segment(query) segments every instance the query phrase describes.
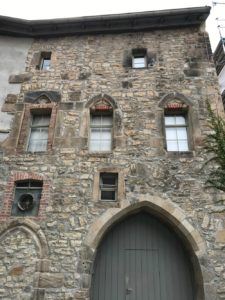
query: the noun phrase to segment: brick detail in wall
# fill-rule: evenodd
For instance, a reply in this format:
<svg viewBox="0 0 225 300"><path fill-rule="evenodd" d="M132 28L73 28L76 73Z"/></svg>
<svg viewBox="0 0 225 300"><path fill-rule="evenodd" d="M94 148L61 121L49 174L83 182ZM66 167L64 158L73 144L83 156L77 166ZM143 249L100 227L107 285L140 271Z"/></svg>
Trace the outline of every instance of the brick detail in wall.
<svg viewBox="0 0 225 300"><path fill-rule="evenodd" d="M57 111L58 107L57 104L53 103L49 103L47 104L26 104L25 107L21 126L17 146L17 153L22 153L26 152L26 146L28 142L30 125L31 123L32 112L36 112L35 111L39 112L43 111L43 112L47 111L51 112L51 116L49 126L48 138L47 151L51 151L52 150L54 135L54 131L56 120Z"/></svg>
<svg viewBox="0 0 225 300"><path fill-rule="evenodd" d="M9 178L5 192L3 198L3 206L1 211L0 212L0 222L10 218L14 219L18 217L12 216L11 217L11 212L12 206L14 199L14 191L15 185L17 181L28 180L36 180L43 181L42 193L41 196L39 209L38 216L33 217L33 216L28 218L37 219L42 219L44 215L46 208L47 204L49 203L50 195L50 182L47 178L42 175L37 174L28 172L17 172L12 174Z"/></svg>

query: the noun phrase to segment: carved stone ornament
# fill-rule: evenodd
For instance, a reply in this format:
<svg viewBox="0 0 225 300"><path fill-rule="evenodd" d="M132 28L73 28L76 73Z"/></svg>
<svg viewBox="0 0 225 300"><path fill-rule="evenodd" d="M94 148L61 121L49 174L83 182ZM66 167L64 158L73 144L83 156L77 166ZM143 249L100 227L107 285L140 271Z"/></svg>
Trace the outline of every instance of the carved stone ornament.
<svg viewBox="0 0 225 300"><path fill-rule="evenodd" d="M113 109L113 108L109 102L103 99L102 99L99 101L94 103L94 105L90 108L92 112L93 111L112 111Z"/></svg>

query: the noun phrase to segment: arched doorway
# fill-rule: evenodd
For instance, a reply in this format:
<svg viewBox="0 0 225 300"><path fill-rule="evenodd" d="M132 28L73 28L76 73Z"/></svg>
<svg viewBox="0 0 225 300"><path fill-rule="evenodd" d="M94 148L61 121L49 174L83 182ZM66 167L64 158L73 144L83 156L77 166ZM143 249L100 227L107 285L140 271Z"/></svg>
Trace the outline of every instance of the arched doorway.
<svg viewBox="0 0 225 300"><path fill-rule="evenodd" d="M194 281L194 272L189 257L188 253L185 249L180 239L170 227L154 216L146 212L140 212L129 216L118 223L107 233L98 247L93 272L91 294L91 300L182 300L196 300L196 293Z"/></svg>

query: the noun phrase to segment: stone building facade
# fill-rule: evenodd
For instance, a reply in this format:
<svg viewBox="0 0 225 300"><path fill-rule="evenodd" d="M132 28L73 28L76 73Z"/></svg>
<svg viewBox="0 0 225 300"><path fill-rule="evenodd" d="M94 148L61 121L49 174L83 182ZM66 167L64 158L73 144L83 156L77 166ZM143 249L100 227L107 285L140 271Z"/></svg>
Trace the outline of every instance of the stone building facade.
<svg viewBox="0 0 225 300"><path fill-rule="evenodd" d="M10 132L2 138L0 164L0 240L0 299L82 299L116 300L109 296L93 297L93 280L99 248L113 228L131 216L144 211L169 228L173 235L177 237L184 248L193 272L193 300L214 300L225 299L225 196L204 186L208 173L202 168L207 157L203 148L203 139L208 134L206 100L215 108L222 108L215 68L212 61L208 37L204 29L204 22L209 12L209 7L166 11L48 21L24 21L1 17L1 39L7 43L16 42L15 52L6 52L5 68L9 78L2 78L1 110L9 120ZM170 140L168 131L177 132L181 129L186 135ZM180 127L171 127L166 123L177 117L181 122ZM117 300L130 299L118 296Z"/></svg>

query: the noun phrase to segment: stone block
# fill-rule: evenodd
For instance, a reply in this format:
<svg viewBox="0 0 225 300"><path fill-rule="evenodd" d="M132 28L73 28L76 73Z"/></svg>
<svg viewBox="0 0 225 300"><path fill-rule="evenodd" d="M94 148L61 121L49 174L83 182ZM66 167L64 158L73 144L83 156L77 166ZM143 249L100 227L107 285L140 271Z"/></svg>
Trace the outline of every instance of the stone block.
<svg viewBox="0 0 225 300"><path fill-rule="evenodd" d="M24 267L22 265L20 266L16 266L12 268L9 272L9 275L12 276L19 276L23 274Z"/></svg>
<svg viewBox="0 0 225 300"><path fill-rule="evenodd" d="M8 79L9 83L14 84L18 84L28 81L32 78L32 74L30 73L22 73L20 74L10 75L9 80Z"/></svg>
<svg viewBox="0 0 225 300"><path fill-rule="evenodd" d="M29 103L35 103L36 101L40 96L44 96L50 99L50 101L55 102L60 102L61 98L61 96L60 92L51 90L42 90L38 91L32 91L25 93L24 98L24 102Z"/></svg>
<svg viewBox="0 0 225 300"><path fill-rule="evenodd" d="M64 110L72 110L73 108L73 103L71 102L62 102L61 104L60 102L59 109Z"/></svg>
<svg viewBox="0 0 225 300"><path fill-rule="evenodd" d="M216 232L216 242L219 243L224 243L225 245L225 229L221 230L220 230Z"/></svg>
<svg viewBox="0 0 225 300"><path fill-rule="evenodd" d="M64 277L62 273L49 273L45 272L43 273L39 273L39 287L42 288L58 288L63 286L64 282Z"/></svg>
<svg viewBox="0 0 225 300"><path fill-rule="evenodd" d="M17 95L15 94L9 94L6 96L5 103L8 104L15 104L17 100Z"/></svg>
<svg viewBox="0 0 225 300"><path fill-rule="evenodd" d="M51 264L51 261L47 259L40 259L37 263L37 271L40 272L48 272Z"/></svg>

